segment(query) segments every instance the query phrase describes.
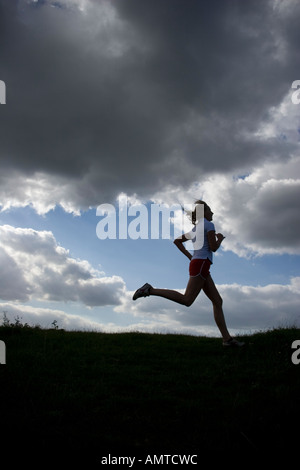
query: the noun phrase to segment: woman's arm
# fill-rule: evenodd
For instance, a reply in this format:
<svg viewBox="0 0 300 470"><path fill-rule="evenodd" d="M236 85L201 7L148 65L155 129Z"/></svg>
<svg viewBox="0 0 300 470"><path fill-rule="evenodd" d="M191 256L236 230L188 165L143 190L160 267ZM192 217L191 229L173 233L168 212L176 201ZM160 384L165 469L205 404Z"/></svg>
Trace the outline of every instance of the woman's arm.
<svg viewBox="0 0 300 470"><path fill-rule="evenodd" d="M207 232L207 235L209 246L211 250L211 251L216 252L220 246L222 242L225 237L220 233L216 234L214 230Z"/></svg>
<svg viewBox="0 0 300 470"><path fill-rule="evenodd" d="M177 247L184 255L188 257L189 261L190 260L192 259L192 256L190 252L184 247L183 243L189 240L184 236L186 235L182 235L174 240L174 243Z"/></svg>

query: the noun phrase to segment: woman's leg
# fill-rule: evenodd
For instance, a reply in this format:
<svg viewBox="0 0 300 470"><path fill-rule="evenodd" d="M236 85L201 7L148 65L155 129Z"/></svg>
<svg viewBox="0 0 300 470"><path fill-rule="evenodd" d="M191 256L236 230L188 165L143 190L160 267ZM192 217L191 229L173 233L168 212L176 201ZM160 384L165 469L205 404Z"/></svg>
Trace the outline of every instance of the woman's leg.
<svg viewBox="0 0 300 470"><path fill-rule="evenodd" d="M166 289L160 289L152 288L148 291L150 295L159 296L170 300L186 306L190 306L194 301L197 297L204 285L206 281L199 276L195 277L190 277L184 294L179 293L178 291Z"/></svg>
<svg viewBox="0 0 300 470"><path fill-rule="evenodd" d="M231 337L227 329L224 315L222 305L223 301L215 285L213 280L210 275L207 278L203 287L203 290L207 296L211 301L213 305L213 309L215 321L220 331L224 341L228 341Z"/></svg>

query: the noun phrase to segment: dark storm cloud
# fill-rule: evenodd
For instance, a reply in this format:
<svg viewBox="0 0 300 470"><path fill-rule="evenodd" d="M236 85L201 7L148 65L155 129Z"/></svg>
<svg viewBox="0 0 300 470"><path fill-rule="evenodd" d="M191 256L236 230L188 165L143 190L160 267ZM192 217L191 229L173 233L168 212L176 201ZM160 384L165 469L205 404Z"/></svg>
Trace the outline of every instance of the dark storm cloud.
<svg viewBox="0 0 300 470"><path fill-rule="evenodd" d="M280 104L298 73L299 15L300 7L295 4L253 0L245 2L227 1L140 0L96 1L83 2L68 0L58 2L0 1L1 10L0 77L7 85L7 105L1 107L0 152L2 173L9 179L11 173L27 176L41 174L66 179L69 199L82 208L98 204L123 191L148 196L165 185L187 185L206 174L218 171L225 172L253 165L258 161L276 156L285 159L294 148L292 144L279 147L275 140L258 141L252 136L261 120L266 118L269 108Z"/></svg>

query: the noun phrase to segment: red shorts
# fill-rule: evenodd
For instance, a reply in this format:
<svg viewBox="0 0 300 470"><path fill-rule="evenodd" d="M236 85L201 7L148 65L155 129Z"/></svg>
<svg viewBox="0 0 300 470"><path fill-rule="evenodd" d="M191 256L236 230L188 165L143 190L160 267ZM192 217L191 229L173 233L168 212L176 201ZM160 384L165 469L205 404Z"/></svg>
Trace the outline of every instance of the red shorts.
<svg viewBox="0 0 300 470"><path fill-rule="evenodd" d="M191 277L201 276L205 281L210 273L209 269L212 263L209 259L192 259L189 265L189 273Z"/></svg>

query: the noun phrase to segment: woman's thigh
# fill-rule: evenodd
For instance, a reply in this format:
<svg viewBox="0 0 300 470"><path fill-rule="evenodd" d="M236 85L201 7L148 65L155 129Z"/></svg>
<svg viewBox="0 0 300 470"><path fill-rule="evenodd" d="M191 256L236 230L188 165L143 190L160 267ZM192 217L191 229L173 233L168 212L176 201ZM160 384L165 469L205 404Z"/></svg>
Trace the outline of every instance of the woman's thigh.
<svg viewBox="0 0 300 470"><path fill-rule="evenodd" d="M219 293L211 276L212 275L209 275L206 280L203 287L203 290L206 295L211 301L214 304L222 304L222 299Z"/></svg>
<svg viewBox="0 0 300 470"><path fill-rule="evenodd" d="M204 285L206 281L199 276L195 277L190 277L186 288L185 295L190 301L191 302L193 302L199 294Z"/></svg>

